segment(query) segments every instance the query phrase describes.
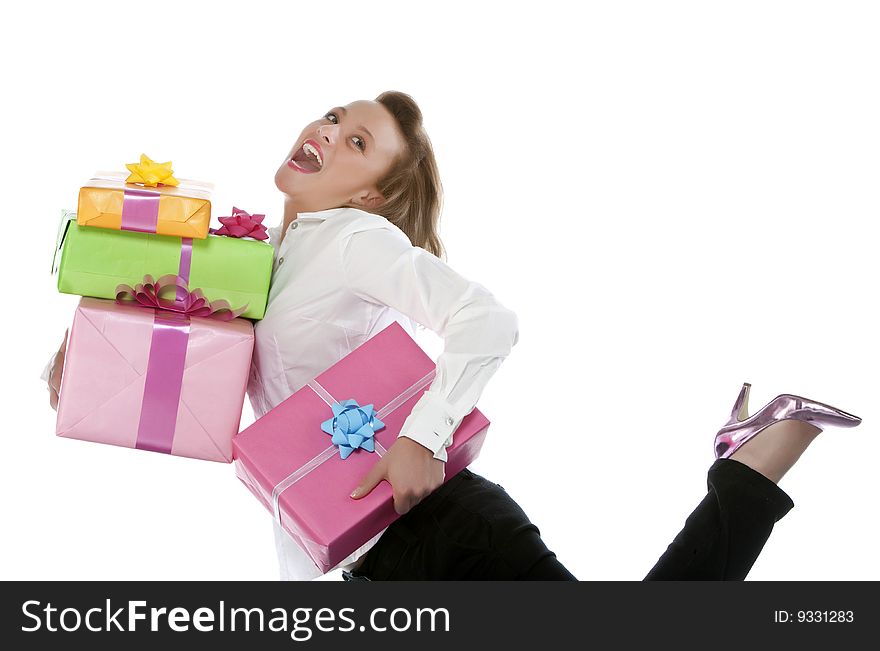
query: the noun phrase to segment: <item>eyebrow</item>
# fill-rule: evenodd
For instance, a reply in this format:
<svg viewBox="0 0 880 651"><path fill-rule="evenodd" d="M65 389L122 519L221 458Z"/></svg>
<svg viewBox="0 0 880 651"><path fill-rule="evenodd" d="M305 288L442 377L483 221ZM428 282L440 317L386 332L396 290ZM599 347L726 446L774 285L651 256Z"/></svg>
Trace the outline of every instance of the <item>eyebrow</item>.
<svg viewBox="0 0 880 651"><path fill-rule="evenodd" d="M371 138L369 139L375 140L375 138L371 132L365 127L365 126L361 125L357 127L365 132ZM341 111L344 116L347 116L348 110L344 107L339 106L331 110L337 110Z"/></svg>

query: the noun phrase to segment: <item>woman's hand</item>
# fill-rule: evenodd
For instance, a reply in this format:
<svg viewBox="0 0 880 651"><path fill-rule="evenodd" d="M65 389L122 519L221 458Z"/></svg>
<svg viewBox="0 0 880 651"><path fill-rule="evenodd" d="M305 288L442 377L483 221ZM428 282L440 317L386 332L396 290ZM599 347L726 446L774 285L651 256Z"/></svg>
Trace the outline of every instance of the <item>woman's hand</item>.
<svg viewBox="0 0 880 651"><path fill-rule="evenodd" d="M359 499L370 493L384 478L392 485L395 511L399 514L405 514L442 484L445 478L445 462L435 458L430 450L414 440L407 437L398 437L385 455L375 463L370 471L351 495L354 499Z"/></svg>
<svg viewBox="0 0 880 651"><path fill-rule="evenodd" d="M50 396L50 406L57 411L57 406L59 398L61 382L67 343L68 331L65 331L64 339L57 353L48 378L48 385Z"/></svg>

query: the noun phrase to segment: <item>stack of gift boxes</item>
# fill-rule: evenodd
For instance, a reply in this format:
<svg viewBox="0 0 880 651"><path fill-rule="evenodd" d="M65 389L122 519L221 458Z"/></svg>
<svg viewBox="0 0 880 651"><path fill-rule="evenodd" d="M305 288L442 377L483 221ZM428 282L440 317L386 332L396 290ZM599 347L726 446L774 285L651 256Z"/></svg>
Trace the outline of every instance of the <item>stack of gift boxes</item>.
<svg viewBox="0 0 880 651"><path fill-rule="evenodd" d="M237 435L253 348L253 320L263 318L274 256L260 218L234 209L231 218L219 218L224 227L210 232L210 188L208 184L173 179L170 164L157 165L144 156L140 164L127 165L131 173L99 173L80 190L77 214L69 214L59 233L58 290L82 296L70 333L58 407L57 435L216 461L235 462L236 474L313 561L320 573L329 571L398 517L393 507L392 487L384 482L358 501L349 497L352 490L395 441L412 409L434 380L435 364L397 323L391 324ZM446 480L477 458L490 422L476 408L462 420L447 451Z"/></svg>
<svg viewBox="0 0 880 651"><path fill-rule="evenodd" d="M61 436L228 463L232 461L232 438L238 431L253 348L253 323L264 315L274 253L260 217L234 210L221 229L209 233L211 216L210 184L173 178L170 163L157 164L142 155L140 163L128 165L129 173L99 173L80 189L77 212L64 215L59 237L58 291L82 296L70 331L58 408L56 433Z"/></svg>

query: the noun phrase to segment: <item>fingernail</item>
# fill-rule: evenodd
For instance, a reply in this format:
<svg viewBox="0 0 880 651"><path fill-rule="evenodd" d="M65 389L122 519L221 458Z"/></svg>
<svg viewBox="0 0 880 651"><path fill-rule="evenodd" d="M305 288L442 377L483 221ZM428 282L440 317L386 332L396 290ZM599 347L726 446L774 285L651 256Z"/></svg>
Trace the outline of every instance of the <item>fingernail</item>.
<svg viewBox="0 0 880 651"><path fill-rule="evenodd" d="M356 498L359 493L360 489L358 488L356 488L350 495L350 497L354 498L355 496Z"/></svg>

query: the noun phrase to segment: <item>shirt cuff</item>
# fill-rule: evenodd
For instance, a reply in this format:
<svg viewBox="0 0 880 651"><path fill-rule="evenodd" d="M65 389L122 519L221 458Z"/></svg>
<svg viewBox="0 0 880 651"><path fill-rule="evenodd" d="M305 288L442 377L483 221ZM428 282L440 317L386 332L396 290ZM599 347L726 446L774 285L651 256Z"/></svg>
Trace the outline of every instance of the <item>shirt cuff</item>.
<svg viewBox="0 0 880 651"><path fill-rule="evenodd" d="M56 361L58 354L57 350L49 360L42 372L40 379L46 382L48 382L51 376L51 373Z"/></svg>
<svg viewBox="0 0 880 651"><path fill-rule="evenodd" d="M405 436L417 442L432 451L434 458L447 462L446 447L452 444L453 434L460 424L462 418L455 415L452 405L440 396L427 391L416 404L409 416L402 426L399 436Z"/></svg>

